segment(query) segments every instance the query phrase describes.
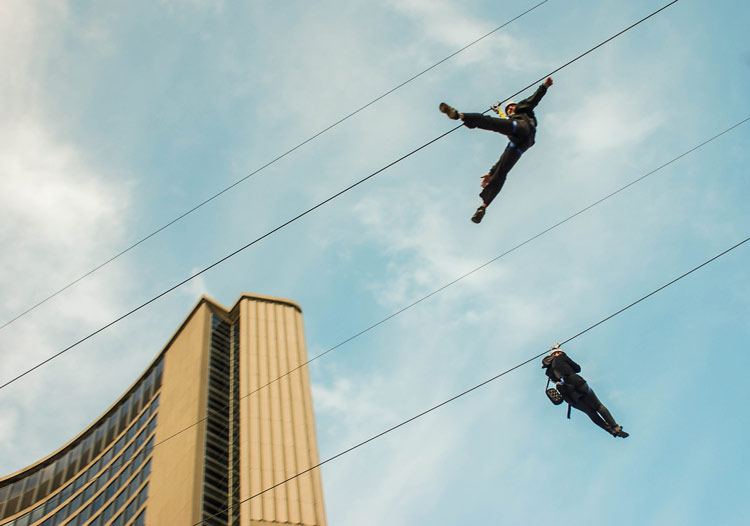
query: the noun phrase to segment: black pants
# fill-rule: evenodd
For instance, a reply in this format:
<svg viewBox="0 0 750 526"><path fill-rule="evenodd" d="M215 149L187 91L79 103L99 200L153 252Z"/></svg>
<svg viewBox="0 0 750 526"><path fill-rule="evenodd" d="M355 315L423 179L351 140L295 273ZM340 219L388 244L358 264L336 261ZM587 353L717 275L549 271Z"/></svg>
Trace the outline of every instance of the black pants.
<svg viewBox="0 0 750 526"><path fill-rule="evenodd" d="M479 195L485 204L489 205L499 193L505 182L507 175L525 151L534 144L535 129L523 120L516 120L495 118L476 113L468 113L464 115L464 124L469 128L478 128L497 132L509 137L511 142L506 148L497 162L490 171L491 176L488 183Z"/></svg>
<svg viewBox="0 0 750 526"><path fill-rule="evenodd" d="M586 413L593 422L598 426L609 432L618 425L617 424L608 409L603 405L593 391L589 387L587 392L571 404L574 408Z"/></svg>

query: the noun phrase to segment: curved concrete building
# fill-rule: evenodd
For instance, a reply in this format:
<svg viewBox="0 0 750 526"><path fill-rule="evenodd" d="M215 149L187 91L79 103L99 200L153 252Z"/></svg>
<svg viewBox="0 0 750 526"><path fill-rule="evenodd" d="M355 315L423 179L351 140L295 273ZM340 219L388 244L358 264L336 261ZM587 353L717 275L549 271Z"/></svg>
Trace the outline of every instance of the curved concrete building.
<svg viewBox="0 0 750 526"><path fill-rule="evenodd" d="M326 524L320 472L316 469L262 494L267 489L319 463L309 380L306 366L268 384L307 361L301 310L296 303L283 299L245 294L228 310L204 296L142 376L103 415L66 445L30 467L0 479L0 525L25 526L129 526L133 525L162 526L223 525L260 526L274 524L321 526Z"/></svg>

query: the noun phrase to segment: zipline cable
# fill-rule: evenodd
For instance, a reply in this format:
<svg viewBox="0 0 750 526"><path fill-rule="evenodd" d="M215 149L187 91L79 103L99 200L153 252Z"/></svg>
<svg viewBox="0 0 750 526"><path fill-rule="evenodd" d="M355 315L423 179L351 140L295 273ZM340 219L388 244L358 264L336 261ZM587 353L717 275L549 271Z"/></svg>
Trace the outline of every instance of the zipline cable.
<svg viewBox="0 0 750 526"><path fill-rule="evenodd" d="M409 83L505 27L549 1L544 0L539 3L475 40L401 83L308 138L220 191L167 223L84 274L14 317L0 326L1 330L102 268L179 221L278 161L372 105Z"/></svg>
<svg viewBox="0 0 750 526"><path fill-rule="evenodd" d="M379 174L398 163L459 129L463 125L459 125L422 145L373 173L363 178L337 193L266 233L205 268L197 272L137 307L136 307L100 328L9 380L0 386L1 390L23 377L58 357L129 316L138 311L232 257L289 225ZM511 95L506 100L512 98L532 86L573 63L657 14L680 0L672 0L672 1L587 51L579 55L562 66L543 76L535 82Z"/></svg>
<svg viewBox="0 0 750 526"><path fill-rule="evenodd" d="M695 146L647 173L603 197L591 204L549 227L543 231L518 244L490 260L445 284L437 289L351 336L275 378L239 398L238 402L283 379L291 374L330 353L430 298L513 252L589 210L682 158L695 151L743 124L750 121L750 116ZM175 432L149 447L152 450L207 420L207 416ZM127 460L123 460L121 464L114 463L102 471L99 477L111 469L118 469ZM220 414L228 408L229 403L220 410L207 408L207 414Z"/></svg>
<svg viewBox="0 0 750 526"><path fill-rule="evenodd" d="M371 437L317 464L238 502L240 504L246 502L293 480L317 468L387 434L444 406L536 360L548 353L548 349L454 396ZM593 329L671 285L705 266L749 241L749 236L742 241L727 249L635 301L562 342L561 346ZM197 526L217 515L212 515L192 525ZM233 505L221 511L220 514L233 508Z"/></svg>

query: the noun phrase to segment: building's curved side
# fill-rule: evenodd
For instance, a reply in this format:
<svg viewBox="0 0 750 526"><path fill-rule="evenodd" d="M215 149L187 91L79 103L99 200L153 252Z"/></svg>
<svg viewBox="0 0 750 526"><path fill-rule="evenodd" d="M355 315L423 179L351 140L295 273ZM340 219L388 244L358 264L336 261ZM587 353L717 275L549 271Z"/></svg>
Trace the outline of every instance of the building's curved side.
<svg viewBox="0 0 750 526"><path fill-rule="evenodd" d="M45 526L218 525L292 524L322 526L326 523L319 470L314 470L257 498L250 497L319 463L307 369L302 367L268 386L264 385L307 361L300 307L289 300L244 294L230 311L205 297L195 307L157 358L126 394L75 439L42 461L0 480L0 526Z"/></svg>

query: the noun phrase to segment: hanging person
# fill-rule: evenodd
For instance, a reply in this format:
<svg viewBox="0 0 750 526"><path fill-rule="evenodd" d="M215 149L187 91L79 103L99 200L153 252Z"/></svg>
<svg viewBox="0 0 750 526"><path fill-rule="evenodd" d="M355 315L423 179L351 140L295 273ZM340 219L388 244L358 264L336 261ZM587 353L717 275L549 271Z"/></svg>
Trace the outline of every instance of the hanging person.
<svg viewBox="0 0 750 526"><path fill-rule="evenodd" d="M467 128L479 128L497 132L509 137L509 143L498 160L488 173L482 176L481 186L483 189L479 195L482 199L482 204L478 207L471 220L477 224L481 222L488 206L500 192L509 172L520 158L524 152L534 145L537 123L534 110L553 82L549 76L532 96L517 103L509 100L504 109L507 118L490 117L479 113L460 113L455 109L445 103L440 103L439 110L454 120L461 119Z"/></svg>
<svg viewBox="0 0 750 526"><path fill-rule="evenodd" d="M549 378L556 383L556 387L565 401L572 407L586 413L594 423L615 437L627 438L629 434L623 431L622 426L618 425L607 408L603 405L594 392L580 375L581 367L560 349L560 344L555 344L552 348L551 353L542 360L542 367Z"/></svg>

